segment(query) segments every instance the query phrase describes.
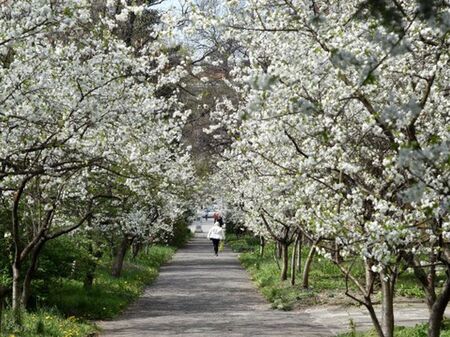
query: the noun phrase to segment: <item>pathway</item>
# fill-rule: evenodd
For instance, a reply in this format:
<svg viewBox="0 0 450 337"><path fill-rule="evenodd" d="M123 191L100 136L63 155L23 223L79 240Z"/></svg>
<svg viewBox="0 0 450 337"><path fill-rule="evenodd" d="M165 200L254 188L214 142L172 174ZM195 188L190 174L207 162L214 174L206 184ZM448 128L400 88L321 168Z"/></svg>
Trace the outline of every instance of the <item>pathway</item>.
<svg viewBox="0 0 450 337"><path fill-rule="evenodd" d="M148 287L142 297L132 305L117 320L100 322L104 337L184 336L188 337L241 336L277 336L328 337L347 330L351 317L358 328L368 329L372 326L364 308L335 306L317 306L303 311L289 312L271 310L269 305L258 292L250 280L248 275L238 262L237 255L226 248L218 257L214 257L211 243L205 238L197 237L184 248L178 251L172 261L161 269L160 276L152 286ZM397 305L396 324L403 325L414 325L428 317L425 304L413 303Z"/></svg>
<svg viewBox="0 0 450 337"><path fill-rule="evenodd" d="M331 336L333 332L319 324L312 322L311 315L306 313L273 311L251 283L247 272L240 266L236 254L227 249L217 257L213 256L212 245L207 239L197 237L188 244L186 248L179 250L172 261L161 269L160 275L155 283L147 289L141 298L131 306L124 314L114 321L100 322L105 337L187 336L204 337L225 336L229 337L240 336Z"/></svg>

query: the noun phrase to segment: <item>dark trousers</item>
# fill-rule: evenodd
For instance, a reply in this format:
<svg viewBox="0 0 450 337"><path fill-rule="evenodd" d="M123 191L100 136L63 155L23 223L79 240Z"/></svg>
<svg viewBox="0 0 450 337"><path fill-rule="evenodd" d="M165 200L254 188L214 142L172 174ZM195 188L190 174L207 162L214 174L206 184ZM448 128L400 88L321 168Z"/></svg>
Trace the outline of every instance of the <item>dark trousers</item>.
<svg viewBox="0 0 450 337"><path fill-rule="evenodd" d="M220 239L211 239L213 243L214 251L217 256L218 252L218 251Z"/></svg>

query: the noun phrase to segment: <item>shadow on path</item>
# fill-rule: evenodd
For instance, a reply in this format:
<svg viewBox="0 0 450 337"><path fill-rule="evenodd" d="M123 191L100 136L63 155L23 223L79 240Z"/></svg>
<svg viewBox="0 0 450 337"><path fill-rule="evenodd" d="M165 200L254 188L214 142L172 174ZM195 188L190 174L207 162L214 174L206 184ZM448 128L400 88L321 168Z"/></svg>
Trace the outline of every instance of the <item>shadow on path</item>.
<svg viewBox="0 0 450 337"><path fill-rule="evenodd" d="M103 329L103 336L111 337L180 336L299 336L307 337L331 336L333 327L327 324L328 328L312 320L310 314L305 312L287 312L273 311L251 283L248 275L239 264L236 254L227 249L216 258L213 254L211 243L204 238L195 238L185 248L178 251L172 261L161 269L160 275L154 284L147 288L141 298L133 304L117 320L98 322Z"/></svg>

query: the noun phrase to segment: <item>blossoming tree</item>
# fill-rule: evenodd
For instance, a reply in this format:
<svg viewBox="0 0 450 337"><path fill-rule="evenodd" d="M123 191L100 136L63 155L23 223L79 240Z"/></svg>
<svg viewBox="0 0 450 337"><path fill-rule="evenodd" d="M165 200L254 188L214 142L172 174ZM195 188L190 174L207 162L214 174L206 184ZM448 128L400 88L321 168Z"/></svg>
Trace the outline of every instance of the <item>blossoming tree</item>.
<svg viewBox="0 0 450 337"><path fill-rule="evenodd" d="M438 264L448 271L446 232L448 217L448 116L447 107L449 7L444 4L435 8L424 18L420 1L405 3L392 2L392 8L398 16L395 22L373 12L367 1L278 1L226 2L231 9L240 7L240 14L210 19L195 11L196 19L203 25L221 25L248 50L250 66L237 67L230 82L240 93L242 98L238 105L226 101L217 110L218 120L237 140L231 157L238 180L243 178L239 164L261 162L252 170L246 170L243 179L249 182L238 186L232 191L252 200L252 192L261 189L261 176L267 176L278 189L287 184L290 193L275 194L268 199L263 191L255 194L263 205L287 205L295 210L299 223L304 220L303 230L326 241L321 250L339 265L345 277L355 283L362 296L349 295L368 308L379 336L393 336L393 299L396 280L403 268L413 267L427 294L430 311L430 336L438 336L443 313L449 299L447 280L440 294L436 294L433 281ZM371 295L376 275L381 280L383 297L383 321L374 313ZM363 258L368 268L365 285L352 275L352 260ZM417 261L423 256L430 256L430 263L423 267ZM272 167L278 167L277 173L269 172Z"/></svg>
<svg viewBox="0 0 450 337"><path fill-rule="evenodd" d="M145 210L147 199L141 197L152 188L156 191L151 195L170 194L176 184L192 184L189 157L180 146L181 129L185 119L172 95L163 89L177 82L181 76L179 69L170 66L162 31L160 41L139 45L139 50L116 36L121 23L145 14L143 8L122 3L120 12L93 18L93 1L58 1L4 1L0 14L0 62L1 101L0 124L0 193L3 208L11 213L10 224L14 253L12 264L12 307L18 311L22 292L22 303L26 304L33 269L29 270L21 292L24 262L31 258L33 268L43 244L49 240L76 230L96 216L96 210L105 199L124 200L135 194L136 205L125 210L118 224L135 229L147 226L154 216ZM94 178L104 175L115 176L128 189L122 189L120 195L113 194L101 184L106 180ZM187 202L180 200L179 207L184 208ZM114 2L108 2L105 6L113 6Z"/></svg>

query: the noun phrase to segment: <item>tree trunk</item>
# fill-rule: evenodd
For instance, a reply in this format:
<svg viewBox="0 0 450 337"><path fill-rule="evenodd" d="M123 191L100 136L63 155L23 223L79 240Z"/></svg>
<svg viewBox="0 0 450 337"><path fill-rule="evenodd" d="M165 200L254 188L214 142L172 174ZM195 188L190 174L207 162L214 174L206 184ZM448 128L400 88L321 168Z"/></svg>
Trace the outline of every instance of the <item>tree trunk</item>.
<svg viewBox="0 0 450 337"><path fill-rule="evenodd" d="M369 295L373 293L373 287L374 279L375 275L371 268L372 268L372 263L366 260L365 263L365 286L367 294L369 294Z"/></svg>
<svg viewBox="0 0 450 337"><path fill-rule="evenodd" d="M432 247L432 250L430 254L430 264L431 264L427 277L427 283L429 291L429 292L431 296L428 306L431 315L432 309L432 307L436 300L436 269L437 257L435 251L435 247ZM431 295L434 294L434 297Z"/></svg>
<svg viewBox="0 0 450 337"><path fill-rule="evenodd" d="M22 287L21 302L23 308L27 308L28 306L29 299L31 295L31 283L34 275L37 269L38 261L38 257L46 241L40 241L33 250L31 254L31 258L30 265L27 270L23 283Z"/></svg>
<svg viewBox="0 0 450 337"><path fill-rule="evenodd" d="M282 263L282 268L280 276L281 281L283 281L287 280L288 271L289 263L289 259L288 244L285 242L283 242L279 245L281 245Z"/></svg>
<svg viewBox="0 0 450 337"><path fill-rule="evenodd" d="M20 282L21 266L20 261L19 262L16 257L16 259L12 265L12 275L13 273L12 282L12 309L14 313L14 322L17 326L21 324L21 307L20 298L21 300L20 291L21 287Z"/></svg>
<svg viewBox="0 0 450 337"><path fill-rule="evenodd" d="M93 257L92 262L88 267L83 283L83 287L86 289L90 289L92 288L95 277L95 273L97 269L98 264L98 260L102 257L103 253L98 247L95 251L92 242L89 247L89 252L92 256Z"/></svg>
<svg viewBox="0 0 450 337"><path fill-rule="evenodd" d="M17 325L21 325L20 289L20 285L21 265L22 262L21 257L22 252L20 238L20 234L19 207L20 201L26 186L29 181L30 181L31 177L25 177L22 181L20 186L16 193L14 198L14 202L12 212L12 236L14 243L14 257L12 265L12 307L14 318L14 323Z"/></svg>
<svg viewBox="0 0 450 337"><path fill-rule="evenodd" d="M302 271L302 263L301 265L302 259L302 248L303 234L301 231L299 234L299 238L297 246L297 261L296 266L298 273L301 273Z"/></svg>
<svg viewBox="0 0 450 337"><path fill-rule="evenodd" d="M280 269L281 271L281 269L278 256L277 257L278 251L278 244L275 244L274 246L273 257L275 261L279 271Z"/></svg>
<svg viewBox="0 0 450 337"><path fill-rule="evenodd" d="M394 307L393 302L395 281L392 280L392 276L388 276L382 271L380 273L380 277L382 289L382 326L384 334L384 337L394 337Z"/></svg>
<svg viewBox="0 0 450 337"><path fill-rule="evenodd" d="M316 247L313 243L313 245L310 250L306 261L305 264L303 272L303 276L302 287L306 289L309 288L309 277L310 271L314 258L316 251Z"/></svg>
<svg viewBox="0 0 450 337"><path fill-rule="evenodd" d="M124 259L127 251L130 245L132 240L127 236L125 235L122 240L119 247L118 248L114 258L112 269L112 276L115 277L120 277L122 272Z"/></svg>
<svg viewBox="0 0 450 337"><path fill-rule="evenodd" d="M339 264L343 261L342 257L340 253L340 245L337 243L335 243L335 250L333 255L334 255L333 257L336 263Z"/></svg>
<svg viewBox="0 0 450 337"><path fill-rule="evenodd" d="M439 337L444 313L450 299L450 266L447 266L446 274L447 278L441 293L437 296L434 281L435 281L434 268L431 268L428 276L425 271L415 259L412 253L404 256L406 261L412 268L413 266L415 276L420 282L425 292L427 305L430 313L428 321L429 325L428 332L428 337ZM431 256L432 262L435 262L435 257Z"/></svg>
<svg viewBox="0 0 450 337"><path fill-rule="evenodd" d="M279 259L283 258L282 257L282 246L281 244L277 239L276 244L276 257Z"/></svg>
<svg viewBox="0 0 450 337"><path fill-rule="evenodd" d="M12 266L12 275L13 273L12 282L12 309L15 310L19 308L20 306L20 273L21 267L19 262L15 261Z"/></svg>
<svg viewBox="0 0 450 337"><path fill-rule="evenodd" d="M376 332L379 337L385 337L382 327L379 321L375 311L371 302L369 300L368 302L366 297L366 302L365 304L364 304L368 311L370 316Z"/></svg>
<svg viewBox="0 0 450 337"><path fill-rule="evenodd" d="M450 279L449 270L447 270L447 279L441 293L437 298L432 307L429 319L428 337L439 337L444 313L450 299Z"/></svg>
<svg viewBox="0 0 450 337"><path fill-rule="evenodd" d="M429 283L429 278L425 271L415 259L413 254L406 254L404 257L407 263L413 270L416 278L421 284L426 296L426 301L428 309L431 316L432 310L433 305L437 298L436 291L434 283Z"/></svg>
<svg viewBox="0 0 450 337"><path fill-rule="evenodd" d="M296 277L296 263L298 251L299 242L300 236L302 234L298 233L296 237L296 239L294 243L292 256L291 265L291 285L293 286L295 285Z"/></svg>
<svg viewBox="0 0 450 337"><path fill-rule="evenodd" d="M265 238L262 236L260 236L260 245L259 256L262 257L264 256L265 244Z"/></svg>
<svg viewBox="0 0 450 337"><path fill-rule="evenodd" d="M132 245L132 259L135 260L142 248L142 243L140 242L136 242L136 243Z"/></svg>

